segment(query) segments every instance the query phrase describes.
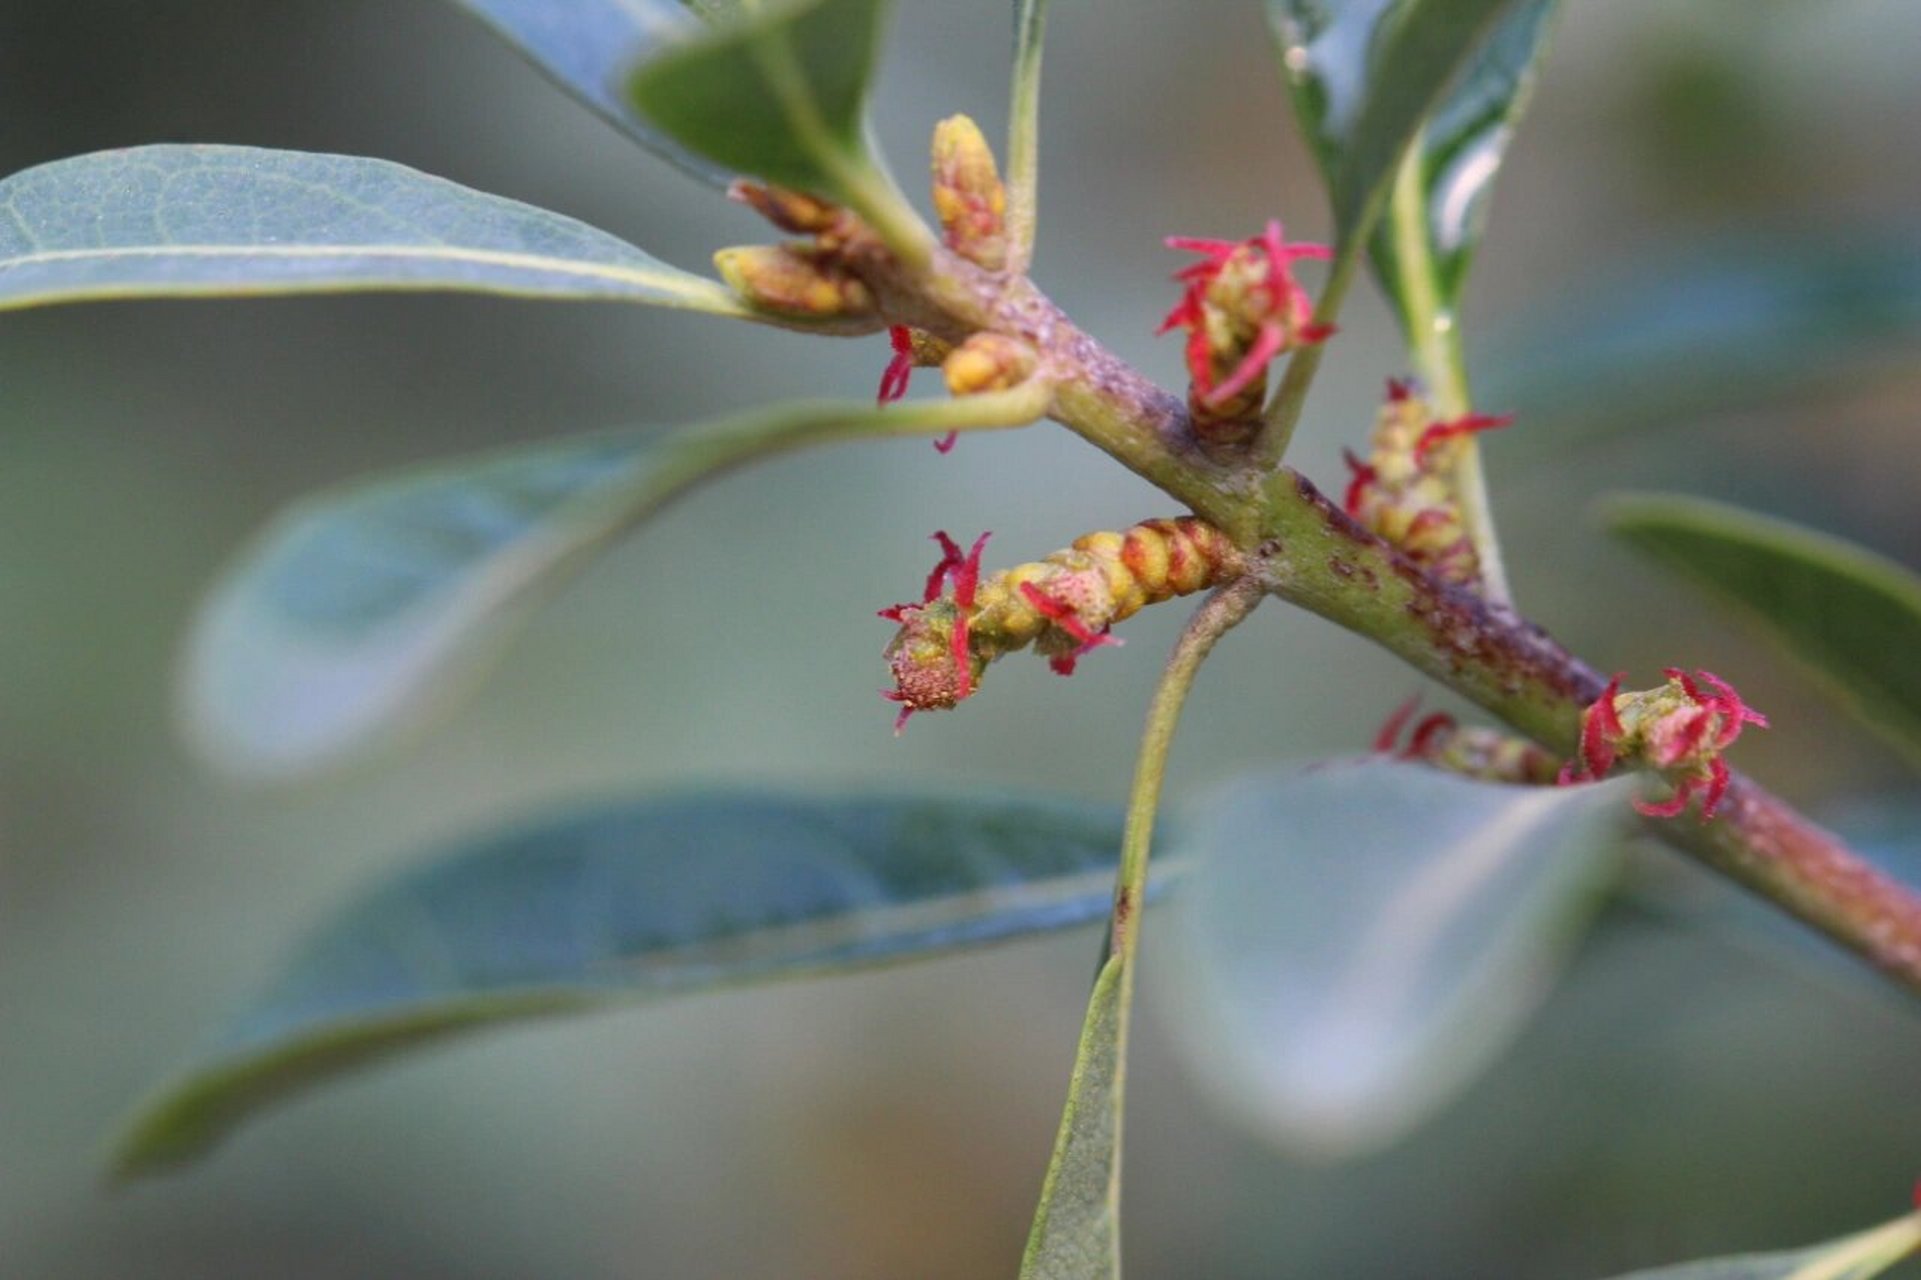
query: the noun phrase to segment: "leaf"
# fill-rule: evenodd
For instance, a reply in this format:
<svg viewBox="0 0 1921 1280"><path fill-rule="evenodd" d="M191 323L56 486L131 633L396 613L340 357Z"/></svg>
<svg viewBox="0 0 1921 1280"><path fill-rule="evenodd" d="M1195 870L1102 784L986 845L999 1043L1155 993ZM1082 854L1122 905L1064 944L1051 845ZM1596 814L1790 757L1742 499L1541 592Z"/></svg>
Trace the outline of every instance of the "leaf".
<svg viewBox="0 0 1921 1280"><path fill-rule="evenodd" d="M1105 915L1121 825L1117 814L1056 801L977 796L803 798L734 791L605 804L464 842L345 908L314 935L210 1055L147 1104L126 1128L113 1163L122 1176L146 1173L200 1156L238 1124L314 1083L466 1031L641 999L856 968L1078 924Z"/></svg>
<svg viewBox="0 0 1921 1280"><path fill-rule="evenodd" d="M1413 170L1405 172L1407 208L1399 187L1390 198L1396 204L1374 234L1371 247L1377 275L1408 329L1454 313L1484 228L1490 193L1534 85L1557 0L1521 0L1509 9L1427 120L1416 147Z"/></svg>
<svg viewBox="0 0 1921 1280"><path fill-rule="evenodd" d="M1020 1272L1020 1280L1119 1280L1120 1111L1124 1094L1126 1025L1131 984L1124 955L1114 954L1103 964L1090 998L1064 1113Z"/></svg>
<svg viewBox="0 0 1921 1280"><path fill-rule="evenodd" d="M1912 571L1863 547L1780 520L1714 502L1675 495L1616 497L1606 505L1604 518L1614 534L1736 608L1743 618L1809 669L1861 721L1921 765L1921 671L1913 657L1921 648L1921 580Z"/></svg>
<svg viewBox="0 0 1921 1280"><path fill-rule="evenodd" d="M717 186L724 186L729 176L674 144L635 113L620 90L623 75L645 56L686 31L697 30L702 14L712 3L697 8L690 0L453 0L513 46L558 85L637 142L701 180Z"/></svg>
<svg viewBox="0 0 1921 1280"><path fill-rule="evenodd" d="M750 314L722 284L675 269L611 235L559 214L472 190L386 161L237 147L166 145L97 153L41 165L0 181L0 311L67 302L124 298L400 290L447 290L545 298L626 301L743 316Z"/></svg>
<svg viewBox="0 0 1921 1280"><path fill-rule="evenodd" d="M1550 302L1524 311L1499 337L1487 367L1490 402L1513 407L1539 429L1514 435L1514 448L1563 449L1575 435L1683 425L1688 418L1744 406L1773 406L1785 396L1818 390L1893 354L1906 354L1921 337L1921 254L1913 234L1863 228L1829 237L1748 237L1690 248L1625 271L1610 266L1606 278L1556 282Z"/></svg>
<svg viewBox="0 0 1921 1280"><path fill-rule="evenodd" d="M1329 185L1338 235L1345 249L1353 251L1355 235L1378 209L1406 151L1451 82L1471 64L1491 75L1504 63L1491 52L1477 61L1476 54L1511 12L1533 6L1536 0L1268 0L1269 21L1280 43L1282 65L1302 123ZM1461 103L1472 103L1473 85L1463 85Z"/></svg>
<svg viewBox="0 0 1921 1280"><path fill-rule="evenodd" d="M1718 1259L1632 1273L1617 1280L1870 1280L1911 1255L1921 1246L1921 1218L1911 1214L1878 1228L1806 1250Z"/></svg>
<svg viewBox="0 0 1921 1280"><path fill-rule="evenodd" d="M1545 990L1559 957L1611 860L1632 779L1568 788L1498 786L1415 765L1373 760L1249 775L1189 811L1176 852L1196 861L1174 919L1178 963L1168 1014L1198 1071L1224 1105L1287 1144L1340 1155L1378 1148L1400 1137L1462 1088L1512 1037Z"/></svg>
<svg viewBox="0 0 1921 1280"><path fill-rule="evenodd" d="M633 73L627 85L629 100L654 124L686 148L726 168L859 205L861 192L873 181L874 166L864 142L864 111L886 0L789 0L759 7L739 20L672 44Z"/></svg>
<svg viewBox="0 0 1921 1280"><path fill-rule="evenodd" d="M520 604L690 487L734 466L774 452L830 441L1025 423L1043 411L1028 389L882 408L805 403L676 431L632 430L548 444L424 470L318 495L286 512L228 569L201 610L188 645L182 702L189 735L212 762L238 776L285 777L326 765L435 705L487 655Z"/></svg>

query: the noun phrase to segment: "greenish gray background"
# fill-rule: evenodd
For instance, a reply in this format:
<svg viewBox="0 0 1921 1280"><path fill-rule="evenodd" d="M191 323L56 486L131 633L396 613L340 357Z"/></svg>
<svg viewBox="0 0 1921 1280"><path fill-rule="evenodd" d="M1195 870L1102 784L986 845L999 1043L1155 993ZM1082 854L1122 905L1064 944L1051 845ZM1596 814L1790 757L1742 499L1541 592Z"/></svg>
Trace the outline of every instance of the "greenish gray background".
<svg viewBox="0 0 1921 1280"><path fill-rule="evenodd" d="M1117 801L1150 682L1179 611L1138 619L1070 683L1010 661L967 708L889 735L875 607L912 593L930 561L929 531L992 529L1002 563L1166 509L1151 491L1056 429L972 438L945 459L919 441L813 453L733 476L673 510L543 612L474 705L363 768L291 790L235 791L206 777L172 735L169 677L196 594L249 531L302 491L402 463L626 422L691 420L789 395L871 395L885 343L824 341L638 309L415 297L106 306L0 316L0 1275L31 1277L974 1277L1012 1274L1052 1135L1096 948L1092 932L838 982L745 992L483 1038L302 1101L186 1174L110 1194L97 1185L102 1136L260 984L286 943L347 894L445 836L577 796L723 780L1016 784ZM1214 1119L1176 1068L1149 1003L1130 1115L1127 1249L1134 1276L1575 1279L1692 1254L1801 1243L1895 1213L1916 1170L1916 1011L1766 929L1722 887L1654 855L1516 1054L1410 1145L1348 1166L1299 1164ZM1498 377L1502 334L1653 258L1765 230L1828 245L1921 228L1916 15L1880 5L1573 0L1533 115L1502 183L1469 308L1471 362ZM574 107L468 20L433 1L0 0L0 172L107 146L199 140L374 154L588 219L686 266L764 231ZM1742 742L1742 763L1810 805L1858 805L1912 792L1912 777L1761 647L1597 537L1582 504L1616 486L1694 488L1815 522L1921 565L1912 352L1896 349L1803 396L1576 441L1528 419L1489 448L1518 591L1530 612L1605 667L1707 666L1736 681L1779 727ZM1276 212L1301 236L1325 227L1323 202L1273 76L1256 0L1059 0L1047 58L1039 280L1088 326L1171 382L1179 344L1149 336L1172 295L1162 234L1240 235ZM1197 691L1176 763L1176 791L1239 763L1355 750L1414 681L1319 622L1271 607L1225 645ZM953 109L1002 123L1008 19L992 4L902 0L879 93L882 140L916 190L928 129ZM1298 461L1331 483L1398 359L1385 307L1355 304L1308 412Z"/></svg>

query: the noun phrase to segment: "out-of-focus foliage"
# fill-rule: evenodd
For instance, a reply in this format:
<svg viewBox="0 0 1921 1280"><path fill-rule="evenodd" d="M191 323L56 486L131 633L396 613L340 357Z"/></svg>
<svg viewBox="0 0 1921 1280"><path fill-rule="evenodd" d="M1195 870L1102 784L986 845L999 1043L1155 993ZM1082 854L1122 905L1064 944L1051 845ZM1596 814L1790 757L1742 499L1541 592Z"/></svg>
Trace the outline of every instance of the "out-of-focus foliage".
<svg viewBox="0 0 1921 1280"><path fill-rule="evenodd" d="M1609 527L1622 539L1741 611L1742 617L1821 677L1853 713L1921 763L1921 675L1913 658L1921 649L1921 578L1903 566L1856 545L1792 524L1721 504L1676 496L1645 495L1614 498L1605 509Z"/></svg>
<svg viewBox="0 0 1921 1280"><path fill-rule="evenodd" d="M919 442L784 462L695 496L531 627L515 671L394 767L267 798L213 787L172 743L165 690L190 605L234 547L298 494L383 468L636 420L679 421L799 393L871 395L884 344L831 345L659 312L412 298L125 307L0 318L0 611L0 992L10 1031L0 1049L0 1258L39 1277L630 1276L640 1256L660 1275L976 1276L1014 1272L1089 977L1091 934L842 983L740 992L462 1048L292 1110L188 1178L110 1198L97 1195L98 1136L238 1002L321 904L404 867L408 850L587 789L715 779L1024 781L1114 799L1168 620L1152 619L1069 683L1015 670L969 713L888 736L872 608L912 594L927 569L931 528L995 529L997 545L1041 551L1154 499L1059 433L970 438L945 461ZM1149 1009L1132 1065L1129 1261L1141 1274L1561 1280L1838 1236L1912 1178L1912 1014L1709 923L1743 906L1720 887L1654 862L1663 908L1617 907L1512 1056L1411 1143L1359 1165L1303 1167L1234 1132L1199 1107ZM1486 333L1646 264L1658 249L1766 224L1830 243L1913 219L1914 171L1885 140L1920 107L1900 6L1705 0L1569 5L1553 67L1509 160L1464 322ZM573 213L686 264L753 226L595 122L444 5L284 0L269 23L240 0L134 6L0 0L0 172L101 148L183 138L375 155ZM1577 649L1638 669L1708 657L1792 732L1742 742L1743 763L1810 800L1908 785L1906 772L1771 659L1596 537L1574 514L1598 490L1690 484L1921 561L1911 443L1917 390L1899 362L1880 361L1827 384L1818 410L1760 395L1714 423L1692 410L1568 462L1502 475L1533 419L1488 446L1522 599ZM1054 5L1048 55L1048 212L1039 277L1092 329L1171 382L1177 358L1147 336L1166 290L1158 237L1173 229L1232 234L1276 213L1314 234L1311 162L1290 146L1258 18L1242 3ZM1203 681L1177 763L1177 797L1239 759L1352 751L1412 684L1396 666L1309 622L1263 613ZM991 125L1006 84L1006 14L971 5L903 4L874 118L893 156L919 155L932 120L962 107ZM1777 112L1736 184L1670 163L1673 86L1653 71L1685 49ZM1323 477L1368 420L1397 341L1388 312L1357 297L1302 429L1300 463ZM1267 109L1242 111L1222 91L1244 83ZM1633 398L1617 378L1580 407Z"/></svg>

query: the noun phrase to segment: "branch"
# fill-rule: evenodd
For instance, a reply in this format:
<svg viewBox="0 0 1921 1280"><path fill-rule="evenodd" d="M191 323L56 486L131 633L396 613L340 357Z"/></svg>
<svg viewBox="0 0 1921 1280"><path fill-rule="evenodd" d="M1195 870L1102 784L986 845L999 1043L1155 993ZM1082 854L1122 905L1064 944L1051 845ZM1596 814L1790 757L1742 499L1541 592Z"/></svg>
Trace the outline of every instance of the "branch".
<svg viewBox="0 0 1921 1280"><path fill-rule="evenodd" d="M1049 414L1263 558L1270 591L1379 644L1544 746L1565 756L1576 748L1581 714L1604 689L1598 674L1513 610L1437 580L1354 522L1297 472L1221 464L1203 452L1183 404L1084 333L1026 279L990 274L940 249L928 266L910 273L882 259L869 259L864 272L892 322L916 325L956 341L982 329L1014 335L1034 346L1056 391ZM1821 931L1921 995L1921 897L1877 870L1840 841L1749 780L1737 774L1717 819L1704 823L1690 817L1650 822L1649 830Z"/></svg>
<svg viewBox="0 0 1921 1280"><path fill-rule="evenodd" d="M1275 593L1376 642L1550 749L1567 756L1576 749L1582 710L1602 692L1601 678L1530 621L1431 577L1348 518L1302 477L1283 471L1271 486L1272 586ZM1646 821L1646 829L1818 929L1915 993L1921 993L1921 897L1875 868L1838 839L1750 780L1737 773L1717 818L1706 822L1690 816Z"/></svg>

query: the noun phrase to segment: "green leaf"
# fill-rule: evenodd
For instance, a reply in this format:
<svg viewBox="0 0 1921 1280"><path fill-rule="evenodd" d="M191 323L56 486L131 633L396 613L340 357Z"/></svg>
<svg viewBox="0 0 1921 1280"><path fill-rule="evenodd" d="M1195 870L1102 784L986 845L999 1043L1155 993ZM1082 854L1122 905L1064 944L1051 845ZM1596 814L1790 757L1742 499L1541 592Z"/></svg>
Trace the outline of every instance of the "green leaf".
<svg viewBox="0 0 1921 1280"><path fill-rule="evenodd" d="M1373 235L1371 249L1378 277L1410 333L1445 318L1451 321L1484 228L1491 190L1532 90L1557 0L1519 0L1499 22L1432 113L1390 197L1393 209Z"/></svg>
<svg viewBox="0 0 1921 1280"><path fill-rule="evenodd" d="M1351 253L1356 236L1377 212L1402 159L1449 84L1471 64L1491 75L1501 64L1492 53L1476 56L1510 14L1535 6L1535 0L1268 0L1268 15L1281 47L1281 63L1304 128L1329 184L1338 236ZM1464 84L1459 102L1471 105L1476 87Z"/></svg>
<svg viewBox="0 0 1921 1280"><path fill-rule="evenodd" d="M1126 1026L1131 985L1126 958L1116 953L1103 964L1090 998L1062 1120L1020 1272L1020 1280L1119 1280L1120 1138L1124 1090Z"/></svg>
<svg viewBox="0 0 1921 1280"><path fill-rule="evenodd" d="M120 1175L142 1174L199 1156L241 1122L311 1084L462 1032L641 999L845 970L1079 924L1105 915L1120 827L1118 815L1062 802L973 795L823 799L718 792L603 805L466 842L343 909L309 941L211 1054L146 1105L126 1128L114 1161Z"/></svg>
<svg viewBox="0 0 1921 1280"><path fill-rule="evenodd" d="M1606 505L1604 519L1613 533L1736 608L1742 617L1809 669L1863 722L1921 765L1921 667L1914 660L1921 647L1921 578L1903 566L1855 544L1796 525L1715 502L1674 495L1617 497Z"/></svg>
<svg viewBox="0 0 1921 1280"><path fill-rule="evenodd" d="M1567 788L1494 785L1416 765L1371 760L1249 775L1188 810L1176 851L1194 867L1176 906L1175 978L1167 1013L1195 1068L1224 1105L1285 1144L1341 1155L1377 1148L1398 1138L1459 1091L1509 1041L1542 995L1632 816L1627 802L1633 779Z"/></svg>
<svg viewBox="0 0 1921 1280"><path fill-rule="evenodd" d="M628 86L630 99L651 122L690 150L729 169L856 204L873 171L863 132L866 97L881 31L886 0L789 0L764 6L739 20L675 43L633 73Z"/></svg>
<svg viewBox="0 0 1921 1280"><path fill-rule="evenodd" d="M461 8L475 15L573 96L635 140L701 180L717 186L725 185L730 175L682 149L643 120L626 101L621 89L622 78L637 62L680 34L698 30L703 17L730 16L742 8L741 0L555 0L453 0Z"/></svg>
<svg viewBox="0 0 1921 1280"><path fill-rule="evenodd" d="M1786 396L1822 391L1871 365L1910 353L1921 338L1921 254L1913 234L1864 229L1833 237L1747 237L1672 253L1624 272L1610 266L1606 278L1555 282L1550 302L1525 310L1495 341L1485 380L1492 402L1519 410L1529 428L1512 434L1513 449L1561 450L1576 435L1683 426L1690 417L1752 405L1775 406Z"/></svg>
<svg viewBox="0 0 1921 1280"><path fill-rule="evenodd" d="M382 160L234 147L168 145L98 153L41 165L0 181L0 310L100 299L394 290L447 290L545 298L625 301L744 316L750 314L720 283L683 272L604 232L556 213L476 191Z"/></svg>
<svg viewBox="0 0 1921 1280"><path fill-rule="evenodd" d="M1726 1258L1632 1273L1617 1280L1870 1280L1912 1255L1921 1244L1921 1219L1909 1215L1881 1227L1806 1250Z"/></svg>
<svg viewBox="0 0 1921 1280"><path fill-rule="evenodd" d="M552 587L615 537L694 485L731 467L779 451L821 442L1023 424L1044 412L1045 389L1022 388L992 395L876 408L838 404L801 404L675 431L633 430L565 441L433 468L318 495L289 510L228 570L201 611L188 647L183 703L189 734L213 763L238 776L292 776L331 762L437 704L489 653L522 602L539 589Z"/></svg>

